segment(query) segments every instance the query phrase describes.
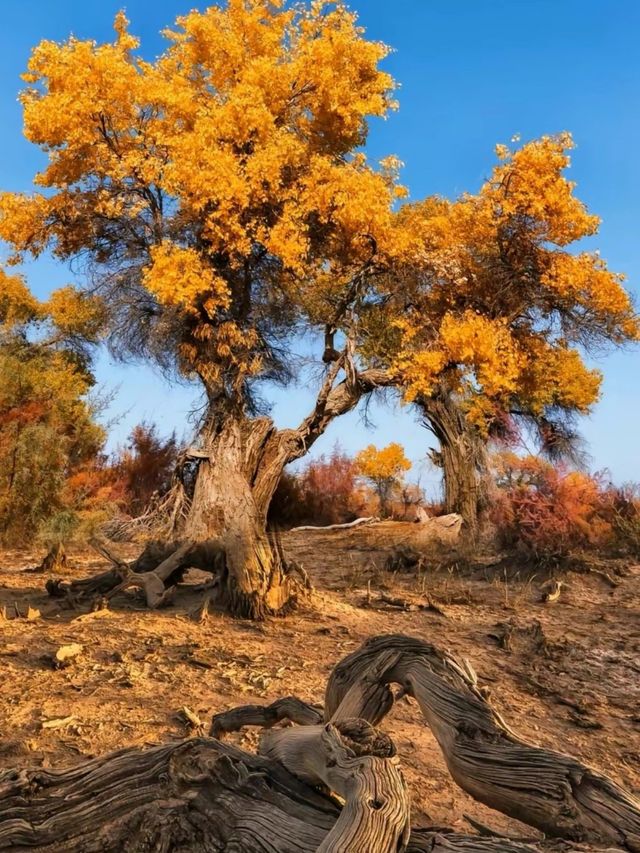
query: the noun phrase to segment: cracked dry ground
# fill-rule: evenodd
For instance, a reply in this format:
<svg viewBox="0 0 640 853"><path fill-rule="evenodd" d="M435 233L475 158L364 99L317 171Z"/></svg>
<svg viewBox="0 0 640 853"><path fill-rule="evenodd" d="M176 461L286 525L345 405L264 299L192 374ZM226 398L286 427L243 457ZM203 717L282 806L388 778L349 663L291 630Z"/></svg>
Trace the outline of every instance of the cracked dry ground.
<svg viewBox="0 0 640 853"><path fill-rule="evenodd" d="M283 538L287 551L306 567L316 588L312 599L291 616L256 625L212 611L202 623L195 618L203 593L196 588L205 576L192 572L169 608L150 613L133 591L114 598L109 610L87 615L88 604L75 609L43 593L45 576L28 571L42 556L25 550L0 553L0 604L7 616L0 618L0 767L67 767L80 759L128 746L143 746L182 738L196 731L190 711L207 727L212 714L243 703L267 703L291 693L311 702L322 702L327 677L334 664L372 635L399 631L436 643L470 662L497 709L521 737L571 754L606 773L634 794L640 793L640 566L622 560L589 574L569 572L559 600L551 605L540 602L541 573L532 578L513 563L477 559L470 565L440 566L435 559L418 574L390 575L380 569L391 544L411 536L411 525L388 523L360 530L292 533ZM413 821L448 825L467 830L465 814L500 831L521 832L517 823L478 804L455 786L415 703L404 698L382 725L395 740L412 794ZM83 577L105 566L88 552L72 553L66 578ZM80 643L84 650L65 668L55 669L51 660L61 645ZM254 749L259 731L251 730L231 737L246 749ZM437 609L416 609L429 597ZM408 610L388 604L406 602Z"/></svg>

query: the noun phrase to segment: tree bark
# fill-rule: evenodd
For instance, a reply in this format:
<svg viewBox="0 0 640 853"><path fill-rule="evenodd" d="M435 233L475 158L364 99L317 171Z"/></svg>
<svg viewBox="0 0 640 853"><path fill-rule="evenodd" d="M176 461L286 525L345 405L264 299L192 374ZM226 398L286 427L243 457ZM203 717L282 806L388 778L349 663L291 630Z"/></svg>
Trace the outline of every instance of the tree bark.
<svg viewBox="0 0 640 853"><path fill-rule="evenodd" d="M165 600L162 589L176 582L187 568L196 567L216 575L219 602L235 615L255 619L283 613L295 604L301 587L294 575L300 568L287 564L277 539L267 533L267 513L285 465L303 456L334 419L354 408L364 395L393 381L385 371L373 369L358 374L352 365L344 365L342 358L328 370L313 410L296 429L278 430L269 417L249 418L238 412L211 412L200 437L199 446L186 452L197 462L195 485L185 523L172 533L179 541L159 551L153 560L147 551L129 567L118 565L112 571L84 580L65 583L52 579L47 582L47 589L51 595L87 596L95 592L102 594L134 585L145 590L149 606L157 606ZM170 559L171 572L165 577L160 564ZM341 369L347 378L336 381ZM171 554L180 547L180 554Z"/></svg>
<svg viewBox="0 0 640 853"><path fill-rule="evenodd" d="M389 685L395 682L415 698L442 751L450 773L459 786L476 799L553 837L596 844L613 843L626 850L640 853L640 802L603 774L564 754L526 743L513 732L480 692L475 674L466 661L458 661L429 643L401 635L375 637L338 664L330 675L325 698L325 719L339 720L345 714L363 718L376 725L385 717L395 701Z"/></svg>
<svg viewBox="0 0 640 853"><path fill-rule="evenodd" d="M478 527L479 515L486 503L486 485L488 465L486 442L475 427L467 419L451 393L442 389L429 398L421 397L417 403L425 419L425 423L439 441L440 451L432 451L431 458L443 470L444 508L445 513L458 513L463 519L470 534L475 535Z"/></svg>

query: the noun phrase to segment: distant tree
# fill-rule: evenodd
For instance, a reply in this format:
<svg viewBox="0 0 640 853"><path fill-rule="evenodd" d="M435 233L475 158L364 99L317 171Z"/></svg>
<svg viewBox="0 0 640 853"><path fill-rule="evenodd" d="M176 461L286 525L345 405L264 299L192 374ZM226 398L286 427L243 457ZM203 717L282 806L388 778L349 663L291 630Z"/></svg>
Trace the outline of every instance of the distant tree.
<svg viewBox="0 0 640 853"><path fill-rule="evenodd" d="M399 487L405 472L411 468L411 462L406 458L402 445L395 443L391 443L386 447L379 449L372 444L360 451L355 458L357 469L361 476L372 485L379 499L380 511L383 518L388 515L390 501L395 490Z"/></svg>
<svg viewBox="0 0 640 853"><path fill-rule="evenodd" d="M138 516L149 506L154 495L160 497L168 492L176 466L179 448L175 433L166 438L160 436L156 425L143 422L134 427L128 439L126 446L117 452L113 465L115 477L120 481L123 492L123 508L129 515Z"/></svg>
<svg viewBox="0 0 640 853"><path fill-rule="evenodd" d="M32 296L22 278L0 272L0 538L6 542L23 542L38 534L51 541L67 539L79 522L78 512L84 508L84 495L74 487L94 465L104 442L105 433L97 423L95 407L89 396L94 381L89 368L88 340L97 336L101 322L101 309L98 303L67 288L53 294L47 302L39 302Z"/></svg>
<svg viewBox="0 0 640 853"><path fill-rule="evenodd" d="M340 523L352 520L356 516L357 468L354 459L347 455L339 446L335 446L328 456L323 455L307 464L300 474L300 483L305 504L310 517L317 524L327 524Z"/></svg>

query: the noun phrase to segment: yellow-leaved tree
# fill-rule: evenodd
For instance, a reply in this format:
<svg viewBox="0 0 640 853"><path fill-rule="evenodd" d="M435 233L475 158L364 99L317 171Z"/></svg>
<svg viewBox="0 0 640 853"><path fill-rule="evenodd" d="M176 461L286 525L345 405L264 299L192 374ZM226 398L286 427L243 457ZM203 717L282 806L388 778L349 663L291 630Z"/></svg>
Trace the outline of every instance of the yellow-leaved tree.
<svg viewBox="0 0 640 853"><path fill-rule="evenodd" d="M394 493L399 488L405 473L411 468L411 462L406 458L402 444L393 442L383 448L377 448L374 444L369 445L357 454L355 458L355 464L360 475L373 486L379 501L381 517L386 517L389 513L389 505Z"/></svg>
<svg viewBox="0 0 640 853"><path fill-rule="evenodd" d="M181 16L166 34L167 48L154 62L143 60L123 13L116 17L114 43L103 44L71 38L65 43L42 42L31 54L22 99L26 137L45 151L49 163L34 179L42 191L31 194L5 193L0 197L0 235L21 256L49 251L62 260L82 259L92 291L103 296L112 348L123 357L148 357L165 368L199 379L206 395L206 411L191 459L197 471L179 534L191 541L215 540L226 555L220 588L223 601L237 614L256 617L281 610L290 600L291 582L265 532L268 506L285 464L304 454L333 418L355 406L360 397L386 378L384 370L357 372L353 358L355 321L375 271L377 253L393 240L397 164L392 158L373 169L361 152L370 116L383 116L392 105L393 80L378 67L388 50L381 44L366 40L354 16L339 3L320 0L291 7L282 0L231 0L226 4ZM291 341L302 329L323 331L326 371L314 409L297 429L277 430L270 418L261 414L260 383L286 381L292 377Z"/></svg>
<svg viewBox="0 0 640 853"><path fill-rule="evenodd" d="M476 525L487 439L513 427L514 418L532 423L551 450L571 434L571 415L587 413L598 399L602 376L585 363L585 354L604 345L622 345L640 338L640 325L621 275L611 272L597 252L574 249L572 244L596 233L599 221L574 194L574 185L565 175L573 142L568 133L534 140L513 151L498 145L498 165L478 193L450 201L436 197L402 207L396 225L410 251L391 261L387 299L370 309L362 347L371 364L387 366L404 388L405 401L416 403L422 417L441 443L439 462L444 466L446 510L460 512L472 529Z"/></svg>

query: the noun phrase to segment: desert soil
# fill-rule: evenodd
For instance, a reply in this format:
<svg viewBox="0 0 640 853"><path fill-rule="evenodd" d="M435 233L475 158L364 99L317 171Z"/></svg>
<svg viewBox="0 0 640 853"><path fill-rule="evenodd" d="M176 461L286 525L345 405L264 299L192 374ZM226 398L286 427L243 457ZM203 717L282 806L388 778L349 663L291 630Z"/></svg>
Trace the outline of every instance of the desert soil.
<svg viewBox="0 0 640 853"><path fill-rule="evenodd" d="M241 704L266 703L290 694L321 704L328 674L336 662L374 634L401 632L438 644L470 662L493 703L513 729L532 742L567 752L608 774L637 796L640 791L640 566L623 561L598 565L595 573L569 572L558 602L542 603L543 572L524 571L516 562L477 557L457 561L446 554L428 560L419 572L391 575L382 569L391 544L412 538L411 524L384 523L359 530L287 533L284 546L306 569L316 587L311 600L289 617L254 625L214 611L201 623L197 617L204 576L191 572L169 608L150 613L133 590L113 598L109 609L88 615L89 603L73 606L44 594L45 575L29 571L43 557L40 551L6 551L0 554L0 640L0 767L66 767L86 758L126 746L146 746L198 733L181 710L186 706L207 728L212 714ZM382 725L395 740L412 793L414 822L454 826L468 832L465 814L500 831L522 832L516 823L474 802L451 781L433 738L411 699L402 699ZM105 569L105 562L88 551L71 553L66 578L77 578ZM61 645L80 644L84 650L66 667L55 668L52 661ZM249 730L231 737L249 751L256 747L258 730ZM381 600L380 596L409 605L403 610ZM134 556L130 546L119 546L122 556ZM429 599L436 609L420 607Z"/></svg>

